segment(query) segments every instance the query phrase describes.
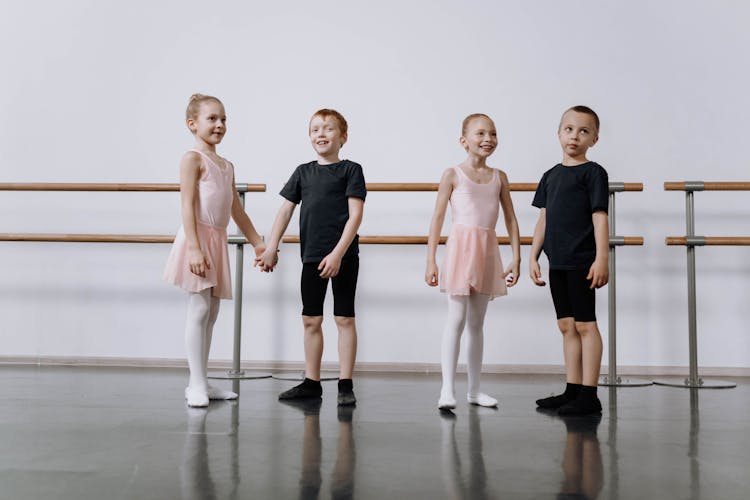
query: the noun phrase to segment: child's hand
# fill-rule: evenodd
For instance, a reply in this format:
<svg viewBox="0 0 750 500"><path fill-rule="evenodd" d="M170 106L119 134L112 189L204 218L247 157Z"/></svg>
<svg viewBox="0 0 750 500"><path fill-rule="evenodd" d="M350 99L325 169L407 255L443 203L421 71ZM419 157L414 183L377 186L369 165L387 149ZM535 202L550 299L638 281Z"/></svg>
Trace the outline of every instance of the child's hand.
<svg viewBox="0 0 750 500"><path fill-rule="evenodd" d="M428 263L425 273L425 281L428 286L433 286L433 287L438 285L438 266L434 263Z"/></svg>
<svg viewBox="0 0 750 500"><path fill-rule="evenodd" d="M517 282L520 275L520 261L518 262L514 262L508 266L503 274L503 278L504 278L508 287L514 286Z"/></svg>
<svg viewBox="0 0 750 500"><path fill-rule="evenodd" d="M256 257L254 261L254 267L260 266L261 272L273 272L274 269L278 262L278 255L277 250L268 248L263 245L259 245L255 247Z"/></svg>
<svg viewBox="0 0 750 500"><path fill-rule="evenodd" d="M597 289L602 287L608 283L609 272L608 267L608 263L606 259L596 259L592 265L586 278L592 282L590 288L593 289Z"/></svg>
<svg viewBox="0 0 750 500"><path fill-rule="evenodd" d="M538 286L545 286L546 282L541 279L542 275L539 264L537 260L531 260L529 267L531 280Z"/></svg>
<svg viewBox="0 0 750 500"><path fill-rule="evenodd" d="M194 250L188 250L188 258L189 268L192 273L196 275L201 277L205 277L205 273L207 269L210 269L210 265L207 258L199 248Z"/></svg>
<svg viewBox="0 0 750 500"><path fill-rule="evenodd" d="M322 278L331 278L337 276L341 265L341 257L333 253L329 253L319 264L318 269L321 271L320 276Z"/></svg>

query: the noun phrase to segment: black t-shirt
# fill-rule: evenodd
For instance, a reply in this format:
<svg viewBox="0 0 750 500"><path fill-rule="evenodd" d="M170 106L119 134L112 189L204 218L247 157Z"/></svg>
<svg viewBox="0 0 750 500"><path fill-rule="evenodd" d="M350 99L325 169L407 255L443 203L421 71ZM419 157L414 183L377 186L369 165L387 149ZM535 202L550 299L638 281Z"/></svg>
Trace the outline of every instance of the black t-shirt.
<svg viewBox="0 0 750 500"><path fill-rule="evenodd" d="M550 269L563 270L579 270L588 269L594 262L596 255L596 246L592 216L595 211L608 211L608 197L609 193L608 176L606 170L595 162L589 162L576 166L564 166L560 164L545 172L538 186L532 205L539 208L546 208L546 222L543 249L548 258Z"/></svg>
<svg viewBox="0 0 750 500"><path fill-rule="evenodd" d="M316 161L298 166L279 194L294 204L301 204L300 223L300 240L302 263L318 263L332 251L339 241L349 217L348 198L355 197L364 200L366 196L366 187L361 165L348 160L343 160L335 164L321 165ZM358 255L358 234L345 253L344 259Z"/></svg>

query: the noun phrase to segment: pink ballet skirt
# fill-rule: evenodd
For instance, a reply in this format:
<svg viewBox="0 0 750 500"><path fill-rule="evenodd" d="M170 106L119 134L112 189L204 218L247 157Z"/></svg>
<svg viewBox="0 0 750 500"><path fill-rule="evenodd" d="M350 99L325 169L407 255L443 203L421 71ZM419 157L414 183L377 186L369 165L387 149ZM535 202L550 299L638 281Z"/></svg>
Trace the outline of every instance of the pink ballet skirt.
<svg viewBox="0 0 750 500"><path fill-rule="evenodd" d="M453 224L446 244L441 274L439 282L441 291L453 295L470 295L476 293L488 295L492 299L499 296L507 295L507 287L503 275L504 271L494 228L499 214L500 179L496 170L491 182L484 184L475 183L468 178L459 167L456 167L458 180L458 184L452 193L450 201Z"/></svg>
<svg viewBox="0 0 750 500"><path fill-rule="evenodd" d="M210 266L205 273L205 277L200 277L189 270L187 243L183 227L179 228L166 264L163 276L164 280L189 292L198 292L212 287L212 296L224 299L232 299L232 286L228 248L227 227L229 221L233 196L232 184L234 176L231 163L225 161L225 168L218 167L210 158L199 151L193 150L201 154L204 160L204 172L198 183L198 195L195 208L197 237L201 250L206 257Z"/></svg>

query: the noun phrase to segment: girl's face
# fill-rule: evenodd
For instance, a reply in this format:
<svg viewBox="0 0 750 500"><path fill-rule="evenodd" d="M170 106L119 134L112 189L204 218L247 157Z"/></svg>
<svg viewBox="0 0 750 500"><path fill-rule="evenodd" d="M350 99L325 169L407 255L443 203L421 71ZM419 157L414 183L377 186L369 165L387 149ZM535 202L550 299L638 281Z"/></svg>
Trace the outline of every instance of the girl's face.
<svg viewBox="0 0 750 500"><path fill-rule="evenodd" d="M309 134L312 145L317 154L321 156L325 156L331 154L338 154L338 152L346 141L346 136L342 135L339 126L338 122L335 117L330 116L323 118L319 116L314 116L311 121L309 128Z"/></svg>
<svg viewBox="0 0 750 500"><path fill-rule="evenodd" d="M466 132L460 139L460 143L469 154L485 158L489 157L495 150L498 144L497 132L494 123L486 117L477 117L470 121L467 127Z"/></svg>
<svg viewBox="0 0 750 500"><path fill-rule="evenodd" d="M188 119L188 126L191 131L197 138L210 145L216 145L221 142L226 132L226 114L222 104L213 100L209 100L201 103L197 116L193 119Z"/></svg>

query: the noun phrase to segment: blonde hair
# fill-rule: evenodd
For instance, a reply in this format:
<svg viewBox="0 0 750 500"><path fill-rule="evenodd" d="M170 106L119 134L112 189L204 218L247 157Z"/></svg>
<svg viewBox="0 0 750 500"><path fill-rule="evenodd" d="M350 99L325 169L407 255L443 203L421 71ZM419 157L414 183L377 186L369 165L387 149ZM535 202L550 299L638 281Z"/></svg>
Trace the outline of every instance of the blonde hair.
<svg viewBox="0 0 750 500"><path fill-rule="evenodd" d="M475 113L469 115L463 120L462 127L462 136L465 136L468 127L471 121L478 118L485 118L494 124L494 122L488 115L481 113Z"/></svg>
<svg viewBox="0 0 750 500"><path fill-rule="evenodd" d="M186 111L186 120L193 119L197 118L200 108L201 104L205 102L213 100L223 106L223 104L218 98L213 96L197 93L190 96L188 104Z"/></svg>

